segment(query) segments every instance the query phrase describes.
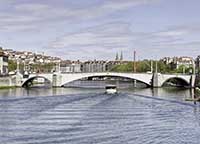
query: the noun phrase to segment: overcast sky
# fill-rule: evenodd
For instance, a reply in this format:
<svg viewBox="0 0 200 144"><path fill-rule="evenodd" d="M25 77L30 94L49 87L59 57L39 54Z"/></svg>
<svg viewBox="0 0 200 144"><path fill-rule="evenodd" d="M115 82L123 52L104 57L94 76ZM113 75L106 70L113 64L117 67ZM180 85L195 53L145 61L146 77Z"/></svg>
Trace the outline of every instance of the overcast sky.
<svg viewBox="0 0 200 144"><path fill-rule="evenodd" d="M125 59L132 59L133 55L133 50L137 50L137 55L139 59L150 58L158 58L166 56L190 56L195 57L200 54L200 0L0 0L0 46L17 50L24 51L43 52L47 55L58 56L64 59L76 59L85 60L100 59L111 60L115 58L116 52L123 51Z"/></svg>

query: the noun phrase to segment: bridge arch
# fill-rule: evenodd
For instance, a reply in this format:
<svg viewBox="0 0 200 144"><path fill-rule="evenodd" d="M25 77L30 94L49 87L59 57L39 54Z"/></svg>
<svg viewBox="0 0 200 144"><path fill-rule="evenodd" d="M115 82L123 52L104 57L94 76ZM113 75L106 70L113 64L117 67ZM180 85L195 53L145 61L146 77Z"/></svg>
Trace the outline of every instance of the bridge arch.
<svg viewBox="0 0 200 144"><path fill-rule="evenodd" d="M22 83L22 87L29 87L30 85L33 81L34 80L38 78L42 78L52 84L52 81L48 78L44 76L33 76L29 78Z"/></svg>
<svg viewBox="0 0 200 144"><path fill-rule="evenodd" d="M65 86L64 85L72 82L78 80L85 78L100 77L117 77L129 79L136 80L147 85L147 86L151 86L152 76L153 75L149 75L145 78L147 79L144 79L144 74L136 74L130 73L130 74L114 73L97 73L93 74L89 73L84 73L86 74L71 74L71 77L68 73L68 75L62 75L62 81L61 86ZM147 75L146 73L145 75Z"/></svg>
<svg viewBox="0 0 200 144"><path fill-rule="evenodd" d="M176 76L168 78L167 79L163 81L161 86L163 87L168 81L169 83L171 79L172 82L173 80L178 82L184 85L180 85L182 86L190 86L190 81L187 80L181 77L174 77ZM178 84L177 82L176 84Z"/></svg>

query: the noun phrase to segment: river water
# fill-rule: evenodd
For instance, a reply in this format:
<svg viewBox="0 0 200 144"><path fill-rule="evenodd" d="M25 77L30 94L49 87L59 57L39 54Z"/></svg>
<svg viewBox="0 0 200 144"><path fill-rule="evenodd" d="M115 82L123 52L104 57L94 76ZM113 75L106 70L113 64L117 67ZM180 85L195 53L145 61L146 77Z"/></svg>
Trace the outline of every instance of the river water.
<svg viewBox="0 0 200 144"><path fill-rule="evenodd" d="M0 144L153 144L159 144L163 143L174 144L200 144L200 107L199 103L187 102L183 100L186 98L192 97L193 93L191 90L185 89L170 88L156 89L145 88L135 89L121 89L117 95L108 95L104 93L104 89L88 88L41 88L24 89L14 89L0 90Z"/></svg>

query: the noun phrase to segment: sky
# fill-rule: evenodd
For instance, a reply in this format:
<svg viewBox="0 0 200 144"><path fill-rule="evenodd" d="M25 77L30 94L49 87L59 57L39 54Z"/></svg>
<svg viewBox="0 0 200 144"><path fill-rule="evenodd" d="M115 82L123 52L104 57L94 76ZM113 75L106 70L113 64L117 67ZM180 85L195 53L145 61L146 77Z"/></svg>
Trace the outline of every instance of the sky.
<svg viewBox="0 0 200 144"><path fill-rule="evenodd" d="M137 51L137 59L157 59L169 56L188 56L195 57L200 54L200 0L0 0L0 45L4 48L8 48L19 51L30 51L47 55L61 57L62 59L79 60L114 60L116 53L123 53L124 59L129 60L133 59L133 51Z"/></svg>

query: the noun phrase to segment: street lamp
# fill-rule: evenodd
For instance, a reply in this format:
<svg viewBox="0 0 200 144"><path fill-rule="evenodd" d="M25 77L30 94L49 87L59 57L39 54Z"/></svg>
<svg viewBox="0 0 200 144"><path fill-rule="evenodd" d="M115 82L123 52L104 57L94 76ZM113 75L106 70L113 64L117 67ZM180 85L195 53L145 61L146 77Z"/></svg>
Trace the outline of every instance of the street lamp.
<svg viewBox="0 0 200 144"><path fill-rule="evenodd" d="M19 60L17 60L17 67L16 72L19 73Z"/></svg>
<svg viewBox="0 0 200 144"><path fill-rule="evenodd" d="M59 60L58 69L59 74L61 71L60 67L61 63L60 65L61 61L62 60Z"/></svg>
<svg viewBox="0 0 200 144"><path fill-rule="evenodd" d="M193 63L193 73L195 76L196 72L195 63Z"/></svg>
<svg viewBox="0 0 200 144"><path fill-rule="evenodd" d="M60 59L56 64L56 72L60 73L60 61L61 63Z"/></svg>

